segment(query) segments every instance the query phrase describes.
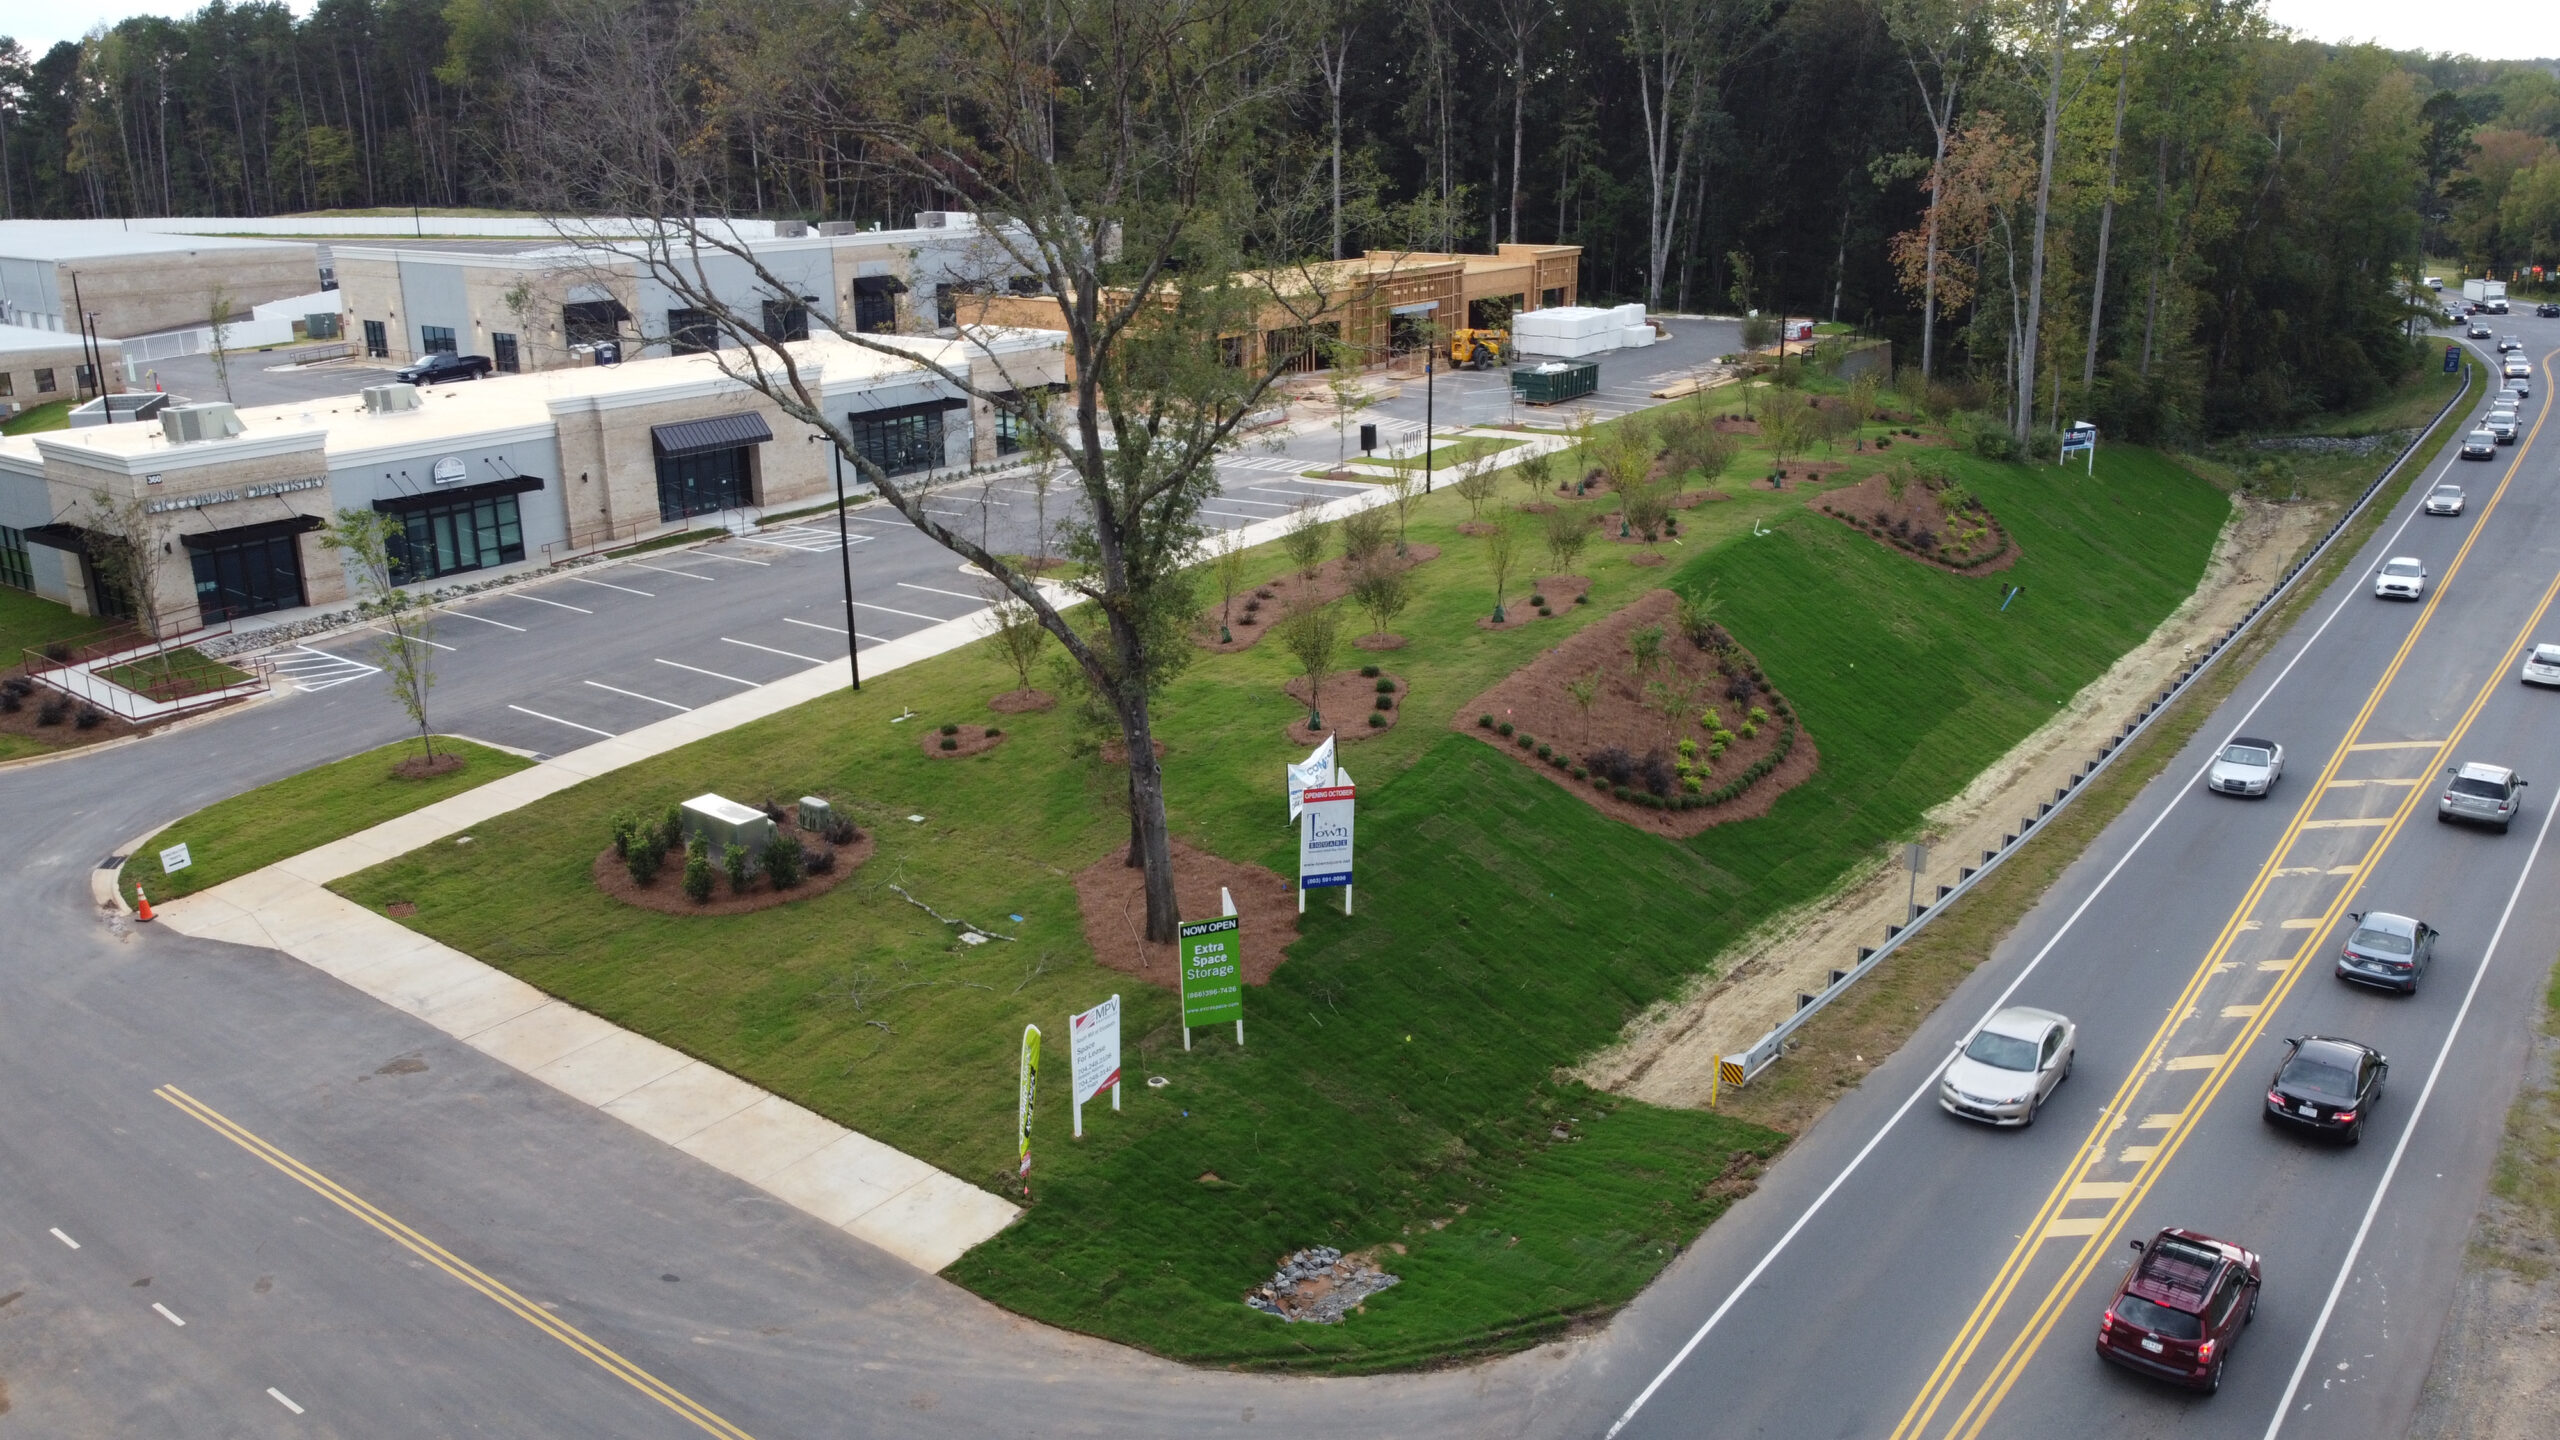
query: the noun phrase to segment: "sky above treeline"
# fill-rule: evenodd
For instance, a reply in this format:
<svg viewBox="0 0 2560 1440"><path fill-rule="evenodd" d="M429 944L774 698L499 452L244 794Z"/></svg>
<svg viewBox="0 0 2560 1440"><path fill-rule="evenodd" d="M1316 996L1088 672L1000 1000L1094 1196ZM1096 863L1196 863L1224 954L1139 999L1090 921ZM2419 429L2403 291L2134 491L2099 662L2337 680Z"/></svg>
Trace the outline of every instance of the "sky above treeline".
<svg viewBox="0 0 2560 1440"><path fill-rule="evenodd" d="M2421 6L2404 0L2269 0L2268 12L2275 21L2316 39L2335 41L2373 40L2395 50L2453 51L2491 59L2560 58L2560 5L2544 0L2433 0ZM66 4L59 0L0 0L0 34L16 38L30 53L40 53L59 40L75 39L90 28L141 14L182 15L203 8L199 0L103 0ZM286 0L296 15L308 14L313 0Z"/></svg>

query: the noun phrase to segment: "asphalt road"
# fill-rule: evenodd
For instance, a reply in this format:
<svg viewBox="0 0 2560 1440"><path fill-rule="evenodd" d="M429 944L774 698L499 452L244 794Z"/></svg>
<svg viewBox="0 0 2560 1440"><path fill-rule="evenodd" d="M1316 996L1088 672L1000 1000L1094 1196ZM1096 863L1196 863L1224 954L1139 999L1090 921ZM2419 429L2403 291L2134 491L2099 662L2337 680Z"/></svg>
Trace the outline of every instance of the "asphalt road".
<svg viewBox="0 0 2560 1440"><path fill-rule="evenodd" d="M2520 645L2560 637L2560 442L2538 393L2523 441L2488 464L2436 459L2424 477L2465 483L2471 503L2459 519L2419 516L2417 484L2344 575L1902 1054L1878 1069L1621 1325L1613 1413L1644 1397L1624 1436L2048 1436L2060 1433L2399 1436L2428 1371L2560 935L2559 848L2540 844L2560 782L2560 697L2516 682ZM2238 1242L2265 1255L2263 1301L2214 1398L2185 1394L2110 1367L2092 1355L2096 1322L2131 1256L2125 1242L2175 1224ZM1994 1132L1937 1110L1933 1074L1981 1017L2004 1002L2056 1009L2080 1021L2078 1068L2031 1130ZM2364 1039L2392 1057L2390 1084L2360 1147L2338 1148L2271 1129L2259 1115L2285 1037L2313 1033ZM2414 913L2444 932L2433 971L2414 998L2355 989L2331 977L2349 910ZM2508 764L2539 781L2513 834L2440 826L2432 817L2439 767L2469 759ZM2201 792L2210 752L2237 731L2284 743L2288 770L2272 798L2250 802ZM2370 573L2389 555L2421 556L2431 574L2428 600L2416 605L2373 598ZM2560 324L2516 321L2546 375ZM1594 1412L1569 1428L1600 1434L1613 1418Z"/></svg>

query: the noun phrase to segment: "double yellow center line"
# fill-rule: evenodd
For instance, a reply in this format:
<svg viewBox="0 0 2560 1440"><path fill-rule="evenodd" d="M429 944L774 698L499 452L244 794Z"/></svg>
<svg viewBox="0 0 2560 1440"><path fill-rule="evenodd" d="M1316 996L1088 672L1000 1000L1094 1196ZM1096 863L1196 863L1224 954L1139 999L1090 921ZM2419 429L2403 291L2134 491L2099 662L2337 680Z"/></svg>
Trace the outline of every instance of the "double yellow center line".
<svg viewBox="0 0 2560 1440"><path fill-rule="evenodd" d="M163 1085L153 1093L289 1177L356 1217L428 1264L458 1280L710 1435L726 1440L752 1440L742 1430L591 1337L302 1162L285 1153L173 1085Z"/></svg>

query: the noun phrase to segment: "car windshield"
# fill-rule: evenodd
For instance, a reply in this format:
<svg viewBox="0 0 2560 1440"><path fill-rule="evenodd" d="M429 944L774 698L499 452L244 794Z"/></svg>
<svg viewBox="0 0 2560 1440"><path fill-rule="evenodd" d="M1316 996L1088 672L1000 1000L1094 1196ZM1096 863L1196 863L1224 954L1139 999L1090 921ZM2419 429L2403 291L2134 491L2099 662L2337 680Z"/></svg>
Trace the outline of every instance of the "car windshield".
<svg viewBox="0 0 2560 1440"><path fill-rule="evenodd" d="M2536 648L2534 659L2536 663L2549 664L2560 664L2560 646L2544 645Z"/></svg>
<svg viewBox="0 0 2560 1440"><path fill-rule="evenodd" d="M2385 955L2410 955L2413 949L2411 937L2378 928L2366 927L2356 931L2350 942L2351 947L2360 952Z"/></svg>
<svg viewBox="0 0 2560 1440"><path fill-rule="evenodd" d="M2120 1320L2141 1329L2177 1340L2196 1340L2202 1335L2199 1316L2170 1308L2139 1296L2125 1295L2118 1300L2114 1313Z"/></svg>
<svg viewBox="0 0 2560 1440"><path fill-rule="evenodd" d="M2262 768L2270 764L2270 753L2264 749L2241 745L2233 745L2226 748L2221 757L2225 763Z"/></svg>
<svg viewBox="0 0 2560 1440"><path fill-rule="evenodd" d="M2413 560L2393 560L2386 564L2384 573L2393 576L2414 576L2420 573L2421 567L2419 563Z"/></svg>
<svg viewBox="0 0 2560 1440"><path fill-rule="evenodd" d="M2498 782L2472 778L2455 778L2449 788L2455 794L2470 797L2493 799L2504 799L2506 789Z"/></svg>
<svg viewBox="0 0 2560 1440"><path fill-rule="evenodd" d="M1964 1052L1967 1058L1999 1069L2017 1071L2031 1071L2036 1068L2037 1046L2034 1041L1985 1031L1977 1035Z"/></svg>
<svg viewBox="0 0 2560 1440"><path fill-rule="evenodd" d="M2333 1097L2351 1098L2356 1094L2354 1070L2330 1058L2298 1054L2282 1070L2277 1079L2278 1086L2288 1090Z"/></svg>

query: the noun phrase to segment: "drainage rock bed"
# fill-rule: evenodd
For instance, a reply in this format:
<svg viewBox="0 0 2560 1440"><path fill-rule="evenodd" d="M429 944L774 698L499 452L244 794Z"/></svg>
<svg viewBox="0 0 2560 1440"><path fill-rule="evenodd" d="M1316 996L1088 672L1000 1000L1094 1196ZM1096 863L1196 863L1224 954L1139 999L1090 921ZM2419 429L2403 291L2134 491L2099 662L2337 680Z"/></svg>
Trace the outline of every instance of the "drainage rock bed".
<svg viewBox="0 0 2560 1440"><path fill-rule="evenodd" d="M1245 1296L1246 1305L1291 1323L1338 1323L1370 1296L1400 1283L1400 1277L1383 1272L1366 1256L1346 1255L1336 1248L1320 1246L1299 1251L1286 1258L1269 1282Z"/></svg>

